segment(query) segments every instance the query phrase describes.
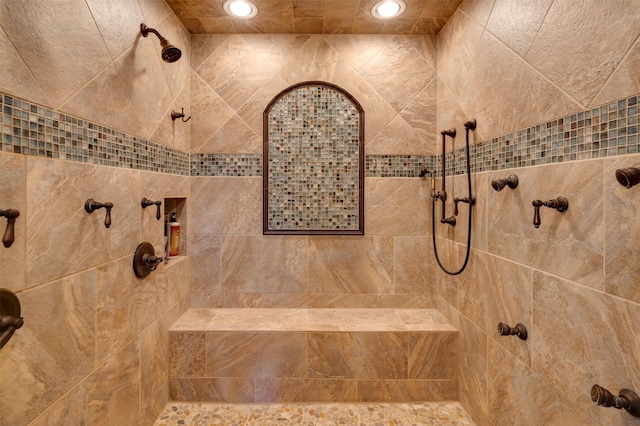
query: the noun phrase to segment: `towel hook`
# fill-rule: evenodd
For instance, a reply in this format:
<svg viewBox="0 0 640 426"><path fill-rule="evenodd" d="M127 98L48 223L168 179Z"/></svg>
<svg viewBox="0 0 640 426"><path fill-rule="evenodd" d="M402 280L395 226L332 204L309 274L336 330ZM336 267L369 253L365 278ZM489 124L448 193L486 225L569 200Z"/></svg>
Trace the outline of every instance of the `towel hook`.
<svg viewBox="0 0 640 426"><path fill-rule="evenodd" d="M184 108L182 108L180 113L177 112L172 110L171 115L171 119L174 121L179 118L181 118L183 122L188 122L191 118L191 116L189 116L186 120L184 119L185 115L184 112Z"/></svg>

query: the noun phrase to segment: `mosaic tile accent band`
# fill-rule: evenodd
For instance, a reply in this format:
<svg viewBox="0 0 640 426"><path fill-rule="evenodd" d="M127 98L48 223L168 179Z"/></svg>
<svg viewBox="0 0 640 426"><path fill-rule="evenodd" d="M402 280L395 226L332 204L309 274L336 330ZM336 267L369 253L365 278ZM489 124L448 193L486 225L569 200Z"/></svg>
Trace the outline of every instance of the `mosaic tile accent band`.
<svg viewBox="0 0 640 426"><path fill-rule="evenodd" d="M360 165L362 126L360 108L345 94L326 84L310 83L293 88L280 96L268 108L267 115L268 131L265 143L265 171L266 179L264 223L266 233L280 233L288 231L361 231L360 198L361 194Z"/></svg>
<svg viewBox="0 0 640 426"><path fill-rule="evenodd" d="M85 120L58 112L5 94L0 93L0 120L1 126L0 151L71 161L180 175L189 175L189 154Z"/></svg>
<svg viewBox="0 0 640 426"><path fill-rule="evenodd" d="M227 176L242 177L263 176L263 154L192 154L191 159L191 176Z"/></svg>

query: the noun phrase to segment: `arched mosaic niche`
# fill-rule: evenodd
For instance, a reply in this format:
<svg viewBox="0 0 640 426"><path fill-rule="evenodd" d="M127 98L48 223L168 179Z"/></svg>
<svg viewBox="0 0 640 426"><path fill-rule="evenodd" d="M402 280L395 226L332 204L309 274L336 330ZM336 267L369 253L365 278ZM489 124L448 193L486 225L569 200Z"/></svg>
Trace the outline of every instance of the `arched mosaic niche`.
<svg viewBox="0 0 640 426"><path fill-rule="evenodd" d="M324 82L311 81L297 84L284 90L273 99L264 111L263 182L263 234L364 234L364 112L358 102L348 93L338 86Z"/></svg>

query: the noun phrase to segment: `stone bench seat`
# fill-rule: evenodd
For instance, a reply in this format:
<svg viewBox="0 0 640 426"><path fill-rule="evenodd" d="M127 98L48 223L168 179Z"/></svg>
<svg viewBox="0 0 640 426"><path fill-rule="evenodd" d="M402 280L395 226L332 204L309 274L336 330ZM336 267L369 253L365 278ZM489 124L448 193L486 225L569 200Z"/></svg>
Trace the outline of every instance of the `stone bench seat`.
<svg viewBox="0 0 640 426"><path fill-rule="evenodd" d="M439 311L431 309L404 309L252 308L225 308L221 309L190 309L169 328L169 357L170 391L172 400L223 402L394 402L458 400L458 332Z"/></svg>

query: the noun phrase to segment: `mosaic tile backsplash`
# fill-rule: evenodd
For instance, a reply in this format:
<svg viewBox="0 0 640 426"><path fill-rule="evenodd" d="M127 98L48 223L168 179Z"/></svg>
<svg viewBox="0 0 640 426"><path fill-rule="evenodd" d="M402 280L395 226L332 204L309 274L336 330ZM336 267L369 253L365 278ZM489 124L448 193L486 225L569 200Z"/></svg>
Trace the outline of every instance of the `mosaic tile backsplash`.
<svg viewBox="0 0 640 426"><path fill-rule="evenodd" d="M94 123L49 109L0 92L0 151L104 165L182 175L203 176L263 176L262 154L191 154L170 148ZM636 153L640 152L638 101L640 94L598 107L543 123L496 138L471 145L470 152L472 172L482 172ZM365 177L417 177L423 165L436 176L440 176L440 156L398 155L366 155L365 160ZM462 147L447 154L447 174L466 174L466 155ZM464 140L461 132L458 140Z"/></svg>
<svg viewBox="0 0 640 426"><path fill-rule="evenodd" d="M174 149L91 122L55 111L20 99L0 93L1 125L0 151L87 163L180 175L189 175L189 153Z"/></svg>
<svg viewBox="0 0 640 426"><path fill-rule="evenodd" d="M308 231L359 231L360 227L360 172L361 116L357 106L344 94L329 86L312 83L291 90L278 98L268 111L268 139L265 143L267 186L265 197L265 232Z"/></svg>

